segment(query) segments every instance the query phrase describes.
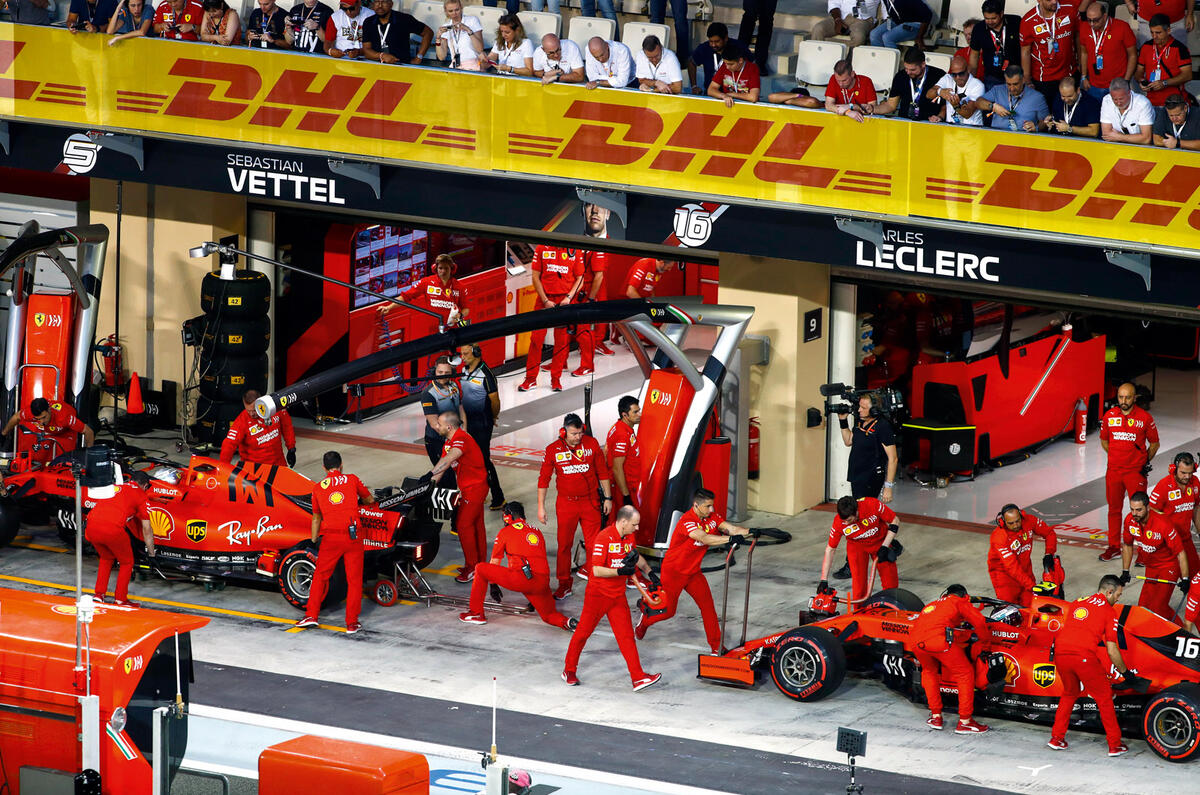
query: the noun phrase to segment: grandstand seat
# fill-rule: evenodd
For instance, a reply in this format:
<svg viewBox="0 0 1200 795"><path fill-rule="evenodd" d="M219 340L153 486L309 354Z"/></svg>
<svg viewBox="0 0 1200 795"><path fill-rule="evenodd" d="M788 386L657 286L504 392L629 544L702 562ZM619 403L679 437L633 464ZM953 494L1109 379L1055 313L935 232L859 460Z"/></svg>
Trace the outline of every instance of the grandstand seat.
<svg viewBox="0 0 1200 795"><path fill-rule="evenodd" d="M897 49L885 47L861 46L854 49L851 57L854 71L871 79L878 93L882 97L889 91L893 80L900 67L900 53Z"/></svg>
<svg viewBox="0 0 1200 795"><path fill-rule="evenodd" d="M606 40L614 40L616 33L616 24L608 18L575 16L570 20L568 30L568 38L578 46L582 53L586 53L589 40L593 37L598 36Z"/></svg>
<svg viewBox="0 0 1200 795"><path fill-rule="evenodd" d="M940 69L944 72L948 72L952 58L952 54L941 52L926 52L925 55L927 65L933 67Z"/></svg>
<svg viewBox="0 0 1200 795"><path fill-rule="evenodd" d="M631 22L624 23L621 33L621 41L635 54L641 51L642 42L646 36L653 35L657 36L665 49L671 49L671 28L666 24L643 22Z"/></svg>
<svg viewBox="0 0 1200 795"><path fill-rule="evenodd" d="M443 7L443 3L438 0L416 0L412 4L411 9L408 13L432 29L434 34L434 44L436 44L439 29L445 22L447 18ZM432 46L427 57L433 58L435 54Z"/></svg>
<svg viewBox="0 0 1200 795"><path fill-rule="evenodd" d="M798 45L795 76L798 83L813 89L813 97L822 98L830 77L833 73L833 67L836 62L846 57L847 45L841 42L831 41L819 41L805 40Z"/></svg>
<svg viewBox="0 0 1200 795"><path fill-rule="evenodd" d="M528 37L534 45L535 49L540 45L542 37L548 34L560 35L562 27L562 18L560 14L545 12L537 12L521 10L518 15Z"/></svg>
<svg viewBox="0 0 1200 795"><path fill-rule="evenodd" d="M482 37L485 48L490 51L495 42L499 19L506 14L506 10L503 6L491 7L479 5L464 6L463 16L475 16L479 18L483 26Z"/></svg>

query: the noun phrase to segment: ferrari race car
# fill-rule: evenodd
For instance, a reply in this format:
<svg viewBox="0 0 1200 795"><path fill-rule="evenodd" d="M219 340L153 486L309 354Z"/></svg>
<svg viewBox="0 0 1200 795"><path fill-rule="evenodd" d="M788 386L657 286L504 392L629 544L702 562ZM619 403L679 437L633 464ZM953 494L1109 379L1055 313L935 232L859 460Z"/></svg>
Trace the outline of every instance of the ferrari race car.
<svg viewBox="0 0 1200 795"><path fill-rule="evenodd" d="M172 580L204 582L208 588L221 587L227 582L277 586L285 599L299 609L305 609L318 550L311 540L313 482L294 470L276 465L234 464L194 455L186 467L166 461L141 462L150 479L149 515L157 553L153 559L146 557L139 541L133 542L141 571ZM375 506L360 508L358 528L365 545L364 578L369 581L378 573L391 577L397 560L406 559L421 568L432 562L438 553L441 525L434 507L434 498L448 506L454 494L434 487L429 481L408 478L396 493L385 489ZM0 545L11 541L20 520L38 524L38 518L53 518L63 542L75 545L75 483L69 463L59 461L8 476L3 480L7 496L0 505ZM347 593L344 572L340 566L331 581L326 606L341 601ZM96 502L84 496L85 513Z"/></svg>
<svg viewBox="0 0 1200 795"><path fill-rule="evenodd" d="M907 638L924 604L918 596L902 588L877 592L855 610L839 615L837 607L846 600L830 595L814 597L810 610L801 610L797 628L746 642L744 631L739 645L722 655L699 655L699 678L751 688L768 675L782 693L797 701L814 702L836 693L848 670L879 675L886 686L906 695L915 703L926 703L923 675ZM1115 690L1120 679L1110 666L1109 677L1114 683L1116 711L1124 734L1143 737L1154 752L1168 761L1181 762L1200 756L1200 639L1142 607L1118 604L1120 652L1127 666L1150 683L1139 691ZM981 644L968 629L955 632L976 667L975 714L1051 725L1062 689L1051 654L1051 643L1070 601L1035 595L1029 609L983 596L971 600L988 608L993 641ZM1102 731L1094 700L1079 699L1072 716L1071 727L1094 732ZM949 710L957 702L957 688L943 682L942 691Z"/></svg>

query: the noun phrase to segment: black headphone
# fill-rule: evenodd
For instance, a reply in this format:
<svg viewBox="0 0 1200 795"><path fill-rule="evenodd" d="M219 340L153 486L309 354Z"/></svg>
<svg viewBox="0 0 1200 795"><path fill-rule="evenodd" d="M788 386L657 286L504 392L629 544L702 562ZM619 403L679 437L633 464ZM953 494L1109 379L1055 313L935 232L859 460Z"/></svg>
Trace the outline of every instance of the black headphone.
<svg viewBox="0 0 1200 795"><path fill-rule="evenodd" d="M868 392L860 396L860 399L864 396L868 398L871 404L868 415L869 417L876 418L881 415L879 404L878 395L874 392Z"/></svg>
<svg viewBox="0 0 1200 795"><path fill-rule="evenodd" d="M1196 462L1191 453L1187 452L1180 452L1175 457L1172 464L1177 467L1181 464L1186 464L1194 467Z"/></svg>
<svg viewBox="0 0 1200 795"><path fill-rule="evenodd" d="M477 344L471 344L470 349L473 357L480 359L482 358L482 354L481 347Z"/></svg>
<svg viewBox="0 0 1200 795"><path fill-rule="evenodd" d="M1023 511L1015 503L1008 503L1001 508L996 515L996 521L998 526L1004 526L1004 514L1011 510L1017 510L1023 521L1024 517Z"/></svg>
<svg viewBox="0 0 1200 795"><path fill-rule="evenodd" d="M950 595L954 595L962 597L968 596L968 592L963 585L955 583L948 586L942 593L940 598L944 598Z"/></svg>

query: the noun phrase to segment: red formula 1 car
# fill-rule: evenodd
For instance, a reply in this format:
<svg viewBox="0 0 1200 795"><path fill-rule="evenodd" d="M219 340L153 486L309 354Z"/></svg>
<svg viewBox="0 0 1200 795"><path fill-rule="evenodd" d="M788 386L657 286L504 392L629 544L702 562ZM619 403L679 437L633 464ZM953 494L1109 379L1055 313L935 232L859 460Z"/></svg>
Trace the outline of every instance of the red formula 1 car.
<svg viewBox="0 0 1200 795"><path fill-rule="evenodd" d="M746 642L744 625L740 645L723 655L699 655L699 678L752 688L768 675L782 693L798 701L817 701L835 693L849 670L879 675L885 685L922 704L926 701L921 671L908 640L910 629L925 604L918 596L901 588L874 593L860 608L845 614L836 613L841 600L836 595L813 598L809 610L801 610L797 628ZM1150 683L1146 692L1117 691L1116 709L1124 734L1144 737L1152 750L1165 759L1182 763L1200 755L1200 639L1140 606L1118 605L1119 643L1124 662ZM1069 602L1037 595L1028 609L987 597L972 598L989 609L993 641L982 645L966 630L957 632L976 668L975 714L1051 725L1062 689L1049 648ZM1070 722L1073 728L1096 732L1102 731L1094 700L1080 699ZM951 710L957 698L956 688L942 686ZM1118 681L1115 670L1110 670L1110 679Z"/></svg>
<svg viewBox="0 0 1200 795"><path fill-rule="evenodd" d="M149 515L157 552L155 559L138 558L144 570L167 579L203 582L211 589L227 582L276 585L286 600L298 609L305 609L316 558L316 548L311 542L311 497L313 482L294 470L281 466L227 463L194 455L186 467L165 461L142 463L150 479ZM406 479L401 489L381 497L376 507L360 508L359 528L366 550L363 576L368 580L379 574L392 576L396 560L408 559L422 568L433 561L438 551L441 525L433 500L449 505L453 496L425 481ZM53 516L63 540L74 545L74 481L69 464L55 463L5 477L6 498L0 505L0 527L16 526L14 517ZM346 581L339 563L325 605L335 604L346 596ZM85 498L85 512L95 501Z"/></svg>

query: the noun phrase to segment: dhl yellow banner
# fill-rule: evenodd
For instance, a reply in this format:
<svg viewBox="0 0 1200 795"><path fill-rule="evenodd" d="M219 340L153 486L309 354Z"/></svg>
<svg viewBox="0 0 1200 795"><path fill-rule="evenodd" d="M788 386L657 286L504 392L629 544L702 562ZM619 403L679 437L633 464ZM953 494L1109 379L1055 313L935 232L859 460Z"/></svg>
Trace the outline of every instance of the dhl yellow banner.
<svg viewBox="0 0 1200 795"><path fill-rule="evenodd" d="M1194 248L1200 237L1200 155L1059 137L872 119L863 124L822 112L743 104L731 110L714 101L569 86L542 86L536 81L190 43L137 39L106 47L107 37L37 27L0 25L0 115L98 129L177 135L439 166L517 173L721 198L761 200L919 219L931 218Z"/></svg>

